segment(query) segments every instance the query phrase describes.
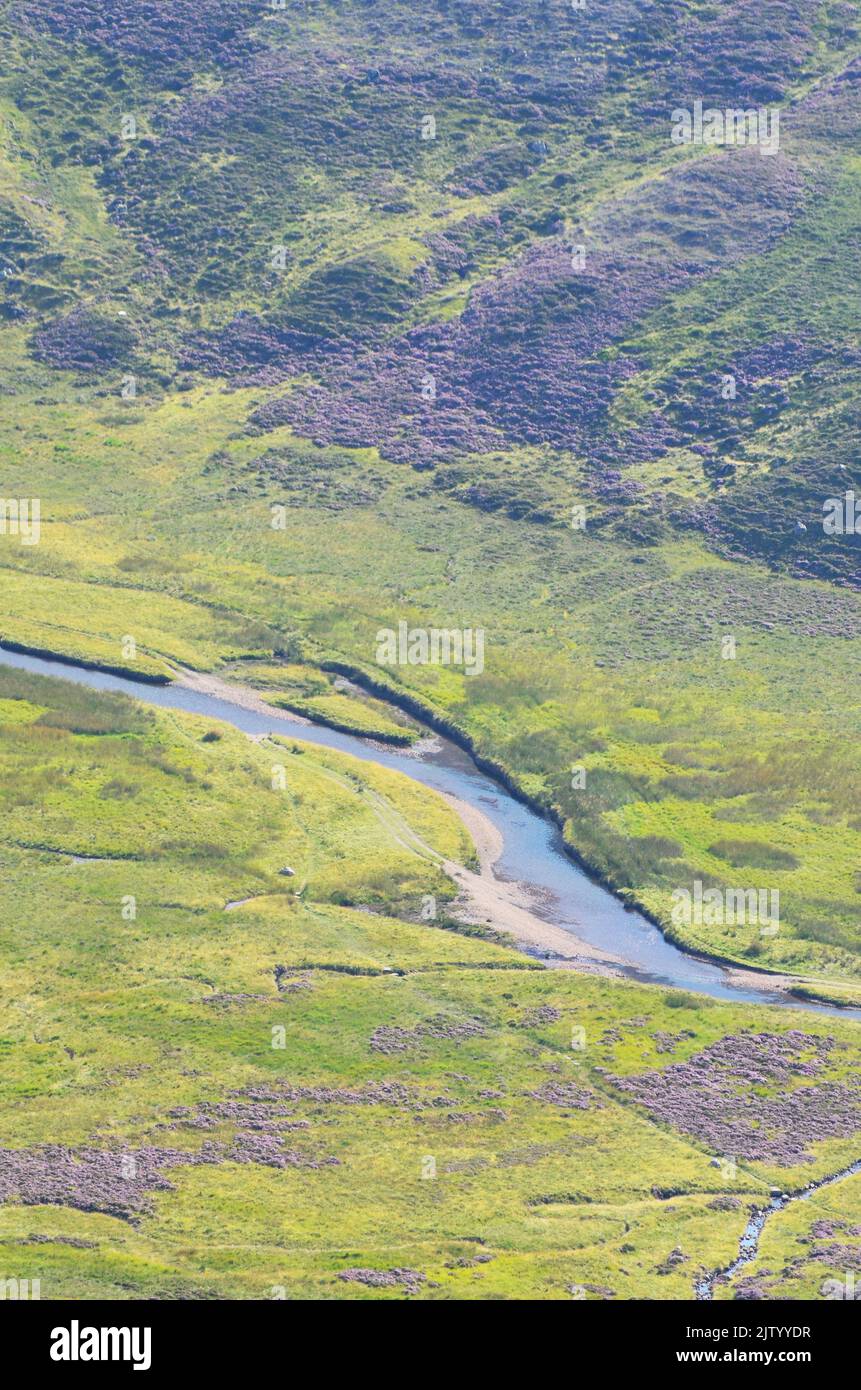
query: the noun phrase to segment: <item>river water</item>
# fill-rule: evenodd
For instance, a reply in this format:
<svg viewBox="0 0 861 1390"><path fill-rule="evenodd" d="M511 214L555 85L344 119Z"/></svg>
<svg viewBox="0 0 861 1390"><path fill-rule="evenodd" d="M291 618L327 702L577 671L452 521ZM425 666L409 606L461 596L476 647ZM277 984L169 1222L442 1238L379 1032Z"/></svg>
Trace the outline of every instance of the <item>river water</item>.
<svg viewBox="0 0 861 1390"><path fill-rule="evenodd" d="M797 1193L772 1195L767 1206L752 1210L739 1241L739 1255L725 1270L713 1272L695 1282L695 1295L698 1300L707 1301L713 1299L717 1282L729 1282L746 1266L752 1263L758 1256L762 1233L766 1224L773 1215L795 1202L810 1200L822 1189L861 1172L861 1160L857 1160L845 1168L814 1183Z"/></svg>
<svg viewBox="0 0 861 1390"><path fill-rule="evenodd" d="M626 961L623 973L638 981L687 989L730 1001L771 1004L861 1018L861 1011L814 1005L776 993L734 985L722 967L681 951L640 913L629 908L580 869L564 852L560 831L477 768L469 754L438 734L431 734L419 750L403 751L317 725L307 725L279 712L263 714L178 685L159 686L131 680L63 661L42 659L0 648L0 664L65 679L98 689L123 692L144 703L191 712L224 721L247 733L276 733L339 750L398 771L441 792L450 793L485 813L501 833L504 849L493 870L498 878L522 882L532 898L531 907L535 915Z"/></svg>

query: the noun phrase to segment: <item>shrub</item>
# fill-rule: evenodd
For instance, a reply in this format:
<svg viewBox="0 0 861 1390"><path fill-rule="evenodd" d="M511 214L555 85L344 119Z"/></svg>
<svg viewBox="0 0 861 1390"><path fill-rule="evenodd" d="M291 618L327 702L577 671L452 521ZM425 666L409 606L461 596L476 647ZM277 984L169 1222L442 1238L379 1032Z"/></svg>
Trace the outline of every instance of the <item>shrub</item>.
<svg viewBox="0 0 861 1390"><path fill-rule="evenodd" d="M715 842L709 848L709 853L735 866L767 869L790 870L798 867L798 861L793 854L764 842L728 839Z"/></svg>

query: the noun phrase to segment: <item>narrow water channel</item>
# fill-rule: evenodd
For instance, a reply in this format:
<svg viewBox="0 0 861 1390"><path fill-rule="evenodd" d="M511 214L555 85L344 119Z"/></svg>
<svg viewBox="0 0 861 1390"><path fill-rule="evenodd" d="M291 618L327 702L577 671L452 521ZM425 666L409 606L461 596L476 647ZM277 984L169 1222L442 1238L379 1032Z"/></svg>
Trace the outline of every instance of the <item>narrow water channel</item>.
<svg viewBox="0 0 861 1390"><path fill-rule="evenodd" d="M838 1172L811 1184L808 1188L791 1195L783 1194L771 1196L768 1206L752 1210L739 1242L739 1255L725 1270L714 1272L695 1283L695 1297L701 1301L709 1301L713 1298L716 1282L731 1279L743 1268L754 1261L758 1254L763 1229L770 1218L779 1211L796 1202L808 1200L821 1190L837 1182L861 1172L861 1159Z"/></svg>

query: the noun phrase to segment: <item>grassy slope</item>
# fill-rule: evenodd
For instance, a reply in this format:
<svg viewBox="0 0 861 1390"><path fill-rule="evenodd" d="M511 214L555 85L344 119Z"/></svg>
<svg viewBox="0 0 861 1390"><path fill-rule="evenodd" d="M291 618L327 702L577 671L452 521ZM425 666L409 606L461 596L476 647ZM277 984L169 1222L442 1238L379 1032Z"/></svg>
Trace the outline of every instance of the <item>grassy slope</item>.
<svg viewBox="0 0 861 1390"><path fill-rule="evenodd" d="M422 17L394 0L377 13L343 0L297 14L241 15L236 50L213 60L208 25L223 29L224 4L197 5L174 20L191 33L181 70L166 60L160 21L138 15L105 46L91 36L96 11L36 4L26 25L6 6L2 141L6 322L0 340L6 411L0 441L4 495L42 498L43 541L31 549L0 535L0 634L24 645L129 668L122 638L137 642L133 670L159 676L173 661L207 668L270 652L372 664L376 628L400 620L487 628L487 673L471 682L428 668L397 673L563 818L572 843L610 881L666 922L672 890L693 881L781 890L781 934L761 939L755 928L683 930L688 942L752 964L800 972L827 989L859 993L857 744L859 600L845 585L854 568L851 546L822 547L818 508L855 477L857 361L850 289L857 279L857 122L850 84L839 79L858 51L858 28L840 4L767 11L739 2L728 19L710 7L659 4L647 23L623 0L574 16L538 6L457 7ZM419 323L457 320L474 291L561 225L636 265L688 264L701 245L707 268L585 352L585 366L627 359L597 434L569 449L503 434L500 448L415 473L367 448L317 447L282 429L249 433L249 416L284 387L230 385L176 368L189 333L225 324L241 308L282 329L352 334L361 346ZM666 113L704 72L713 96L783 103L778 173L760 201L758 165L693 152L704 171L696 198L674 180L688 155L667 144ZM36 360L33 334L80 305L134 325L138 343L87 371L59 371ZM624 439L656 411L689 434L646 460L629 460ZM467 255L455 270L433 261L425 237L464 234ZM595 472L606 450L641 491L620 501ZM720 416L712 390L728 365L739 373L740 401ZM589 505L586 533L564 527L573 501ZM269 248L282 240L290 253L283 274L270 271ZM141 140L119 138L121 114L137 117ZM272 503L288 505L287 532L270 529ZM420 140L420 117L436 111L438 138ZM763 868L773 846L794 857L789 867ZM588 766L586 791L571 790L570 766ZM428 77L428 54L446 51L446 71ZM131 367L138 397L122 401L120 383ZM721 660L721 637L737 637L737 660ZM390 55L381 77L367 62L380 51ZM528 389L553 394L553 372ZM479 60L493 79L475 85ZM807 537L787 540L802 517Z"/></svg>
<svg viewBox="0 0 861 1390"><path fill-rule="evenodd" d="M401 778L311 746L258 744L202 718L149 712L129 701L0 670L3 915L3 1145L18 1150L46 1143L130 1153L147 1143L197 1151L202 1140L228 1142L238 1123L224 1118L202 1135L170 1113L255 1086L347 1088L341 1097L318 1091L291 1103L292 1120L306 1123L294 1146L340 1162L313 1170L231 1162L168 1170L170 1190L154 1192L134 1221L68 1205L3 1205L0 1240L5 1277L40 1278L44 1297L364 1297L381 1291L336 1277L345 1268L412 1269L426 1276L420 1296L438 1298L571 1297L690 1298L695 1275L732 1258L749 1202L839 1168L857 1154L851 1140L827 1140L803 1168L741 1162L734 1176L712 1166L709 1148L654 1122L611 1089L599 1066L625 1076L677 1061L746 1026L782 1033L800 1020L784 1011L719 1006L696 997L544 970L512 950L408 921L423 893L446 894L432 860L402 847L405 823L436 851L462 859L468 851L462 829L438 798ZM809 1016L804 1029L839 1041L827 1075L838 1080L857 1066L858 1026ZM474 1037L420 1035L395 1054L372 1050L369 1039L381 1028L411 1029L441 1017L448 1028L481 1023ZM530 1094L566 1082L591 1090L604 1107L581 1110ZM410 1097L349 1104L371 1082L407 1085ZM271 766L280 757L288 767L286 792L270 789ZM855 1183L830 1195L849 1222ZM278 964L303 987L279 993L272 974ZM120 902L132 893L138 917L123 921ZM841 1274L826 1257L817 1264L818 1279ZM572 1029L585 1029L585 1050L571 1051ZM725 1211L709 1206L721 1194L739 1202ZM272 1048L272 1028L286 1029L284 1049ZM421 1178L428 1155L437 1161L436 1179ZM224 903L254 895L254 901L225 913ZM660 1273L677 1245L686 1258ZM345 897L373 913L335 905ZM212 995L246 996L211 1005Z"/></svg>

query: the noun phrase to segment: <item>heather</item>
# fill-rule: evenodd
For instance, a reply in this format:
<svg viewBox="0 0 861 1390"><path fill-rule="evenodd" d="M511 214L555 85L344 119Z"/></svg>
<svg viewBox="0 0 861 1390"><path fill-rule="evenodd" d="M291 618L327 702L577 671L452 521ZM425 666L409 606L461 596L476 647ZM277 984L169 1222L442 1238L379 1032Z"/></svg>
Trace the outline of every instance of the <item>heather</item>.
<svg viewBox="0 0 861 1390"><path fill-rule="evenodd" d="M799 1078L819 1078L832 1044L795 1030L780 1036L749 1033L726 1039L681 1063L633 1078L615 1078L616 1086L648 1109L652 1116L685 1131L718 1152L749 1160L774 1161L785 1167L813 1160L810 1145L825 1137L849 1137L856 1132L861 1116L861 1094L856 1077L845 1084L790 1084Z"/></svg>
<svg viewBox="0 0 861 1390"><path fill-rule="evenodd" d="M0 671L4 803L2 847L10 909L2 916L3 988L23 1001L2 1054L4 1146L0 1150L0 1245L10 1274L42 1278L43 1296L266 1298L285 1285L293 1297L568 1298L573 1284L591 1297L690 1297L698 1273L730 1262L747 1208L777 1179L790 1190L839 1166L861 1127L858 1111L833 1105L858 1067L857 1024L823 1017L800 1029L785 1012L747 1008L542 966L510 947L418 923L404 909L424 892L445 893L435 863L401 844L408 823L448 855L469 849L449 808L399 776L310 745L290 755L202 718L161 711L140 712L128 701L79 689L93 732L53 729L46 744L43 714L65 705L64 683ZM690 1102L713 1092L730 1105L728 1087L743 1097L760 1091L764 1141L731 1172L717 1165L729 1124L691 1127ZM816 1227L816 1268L835 1266L852 1236L845 1224ZM32 834L33 808L16 804L22 787L37 770L43 779L38 844ZM289 791L269 791L268 773L275 749L290 758ZM648 1113L659 1080L689 1105ZM331 889L350 880L351 907L334 905ZM369 789L387 800L385 823L369 810ZM129 794L100 798L101 789L122 780ZM813 1099L803 1114L792 1102L807 1086ZM831 1123L815 1108L828 1092ZM383 891L376 867L384 861L390 877ZM174 825L152 823L156 806ZM676 1080L687 1066L698 1084ZM121 913L132 894L137 915ZM573 1027L585 1042L572 1052Z"/></svg>
<svg viewBox="0 0 861 1390"><path fill-rule="evenodd" d="M3 498L41 500L40 543L0 533L0 641L163 683L181 666L250 687L275 706L382 741L413 741L406 705L453 732L553 818L568 850L684 947L782 978L798 1001L861 1002L858 533L822 529L825 501L861 491L858 466L859 13L843 0L590 0L580 13L562 0L322 0L277 10L256 0L38 0L0 7L0 371ZM448 807L378 768L288 743L255 744L222 728L0 669L1 989L4 1001L0 1234L6 1274L43 1274L45 1298L287 1298L690 1299L697 1278L731 1263L751 1209L846 1167L858 1156L857 1023L851 1018L750 1008L550 967L507 946L492 923L457 924L452 884L414 842L465 863L473 848ZM813 1298L857 1263L859 1179L849 1175L768 1217L758 1257L714 1296ZM486 630L485 671L375 663L376 631L399 625ZM780 151L672 144L672 111L694 104L780 114ZM779 931L745 921L673 922L673 893L702 887L780 893ZM441 931L418 918L425 895L439 898Z"/></svg>

